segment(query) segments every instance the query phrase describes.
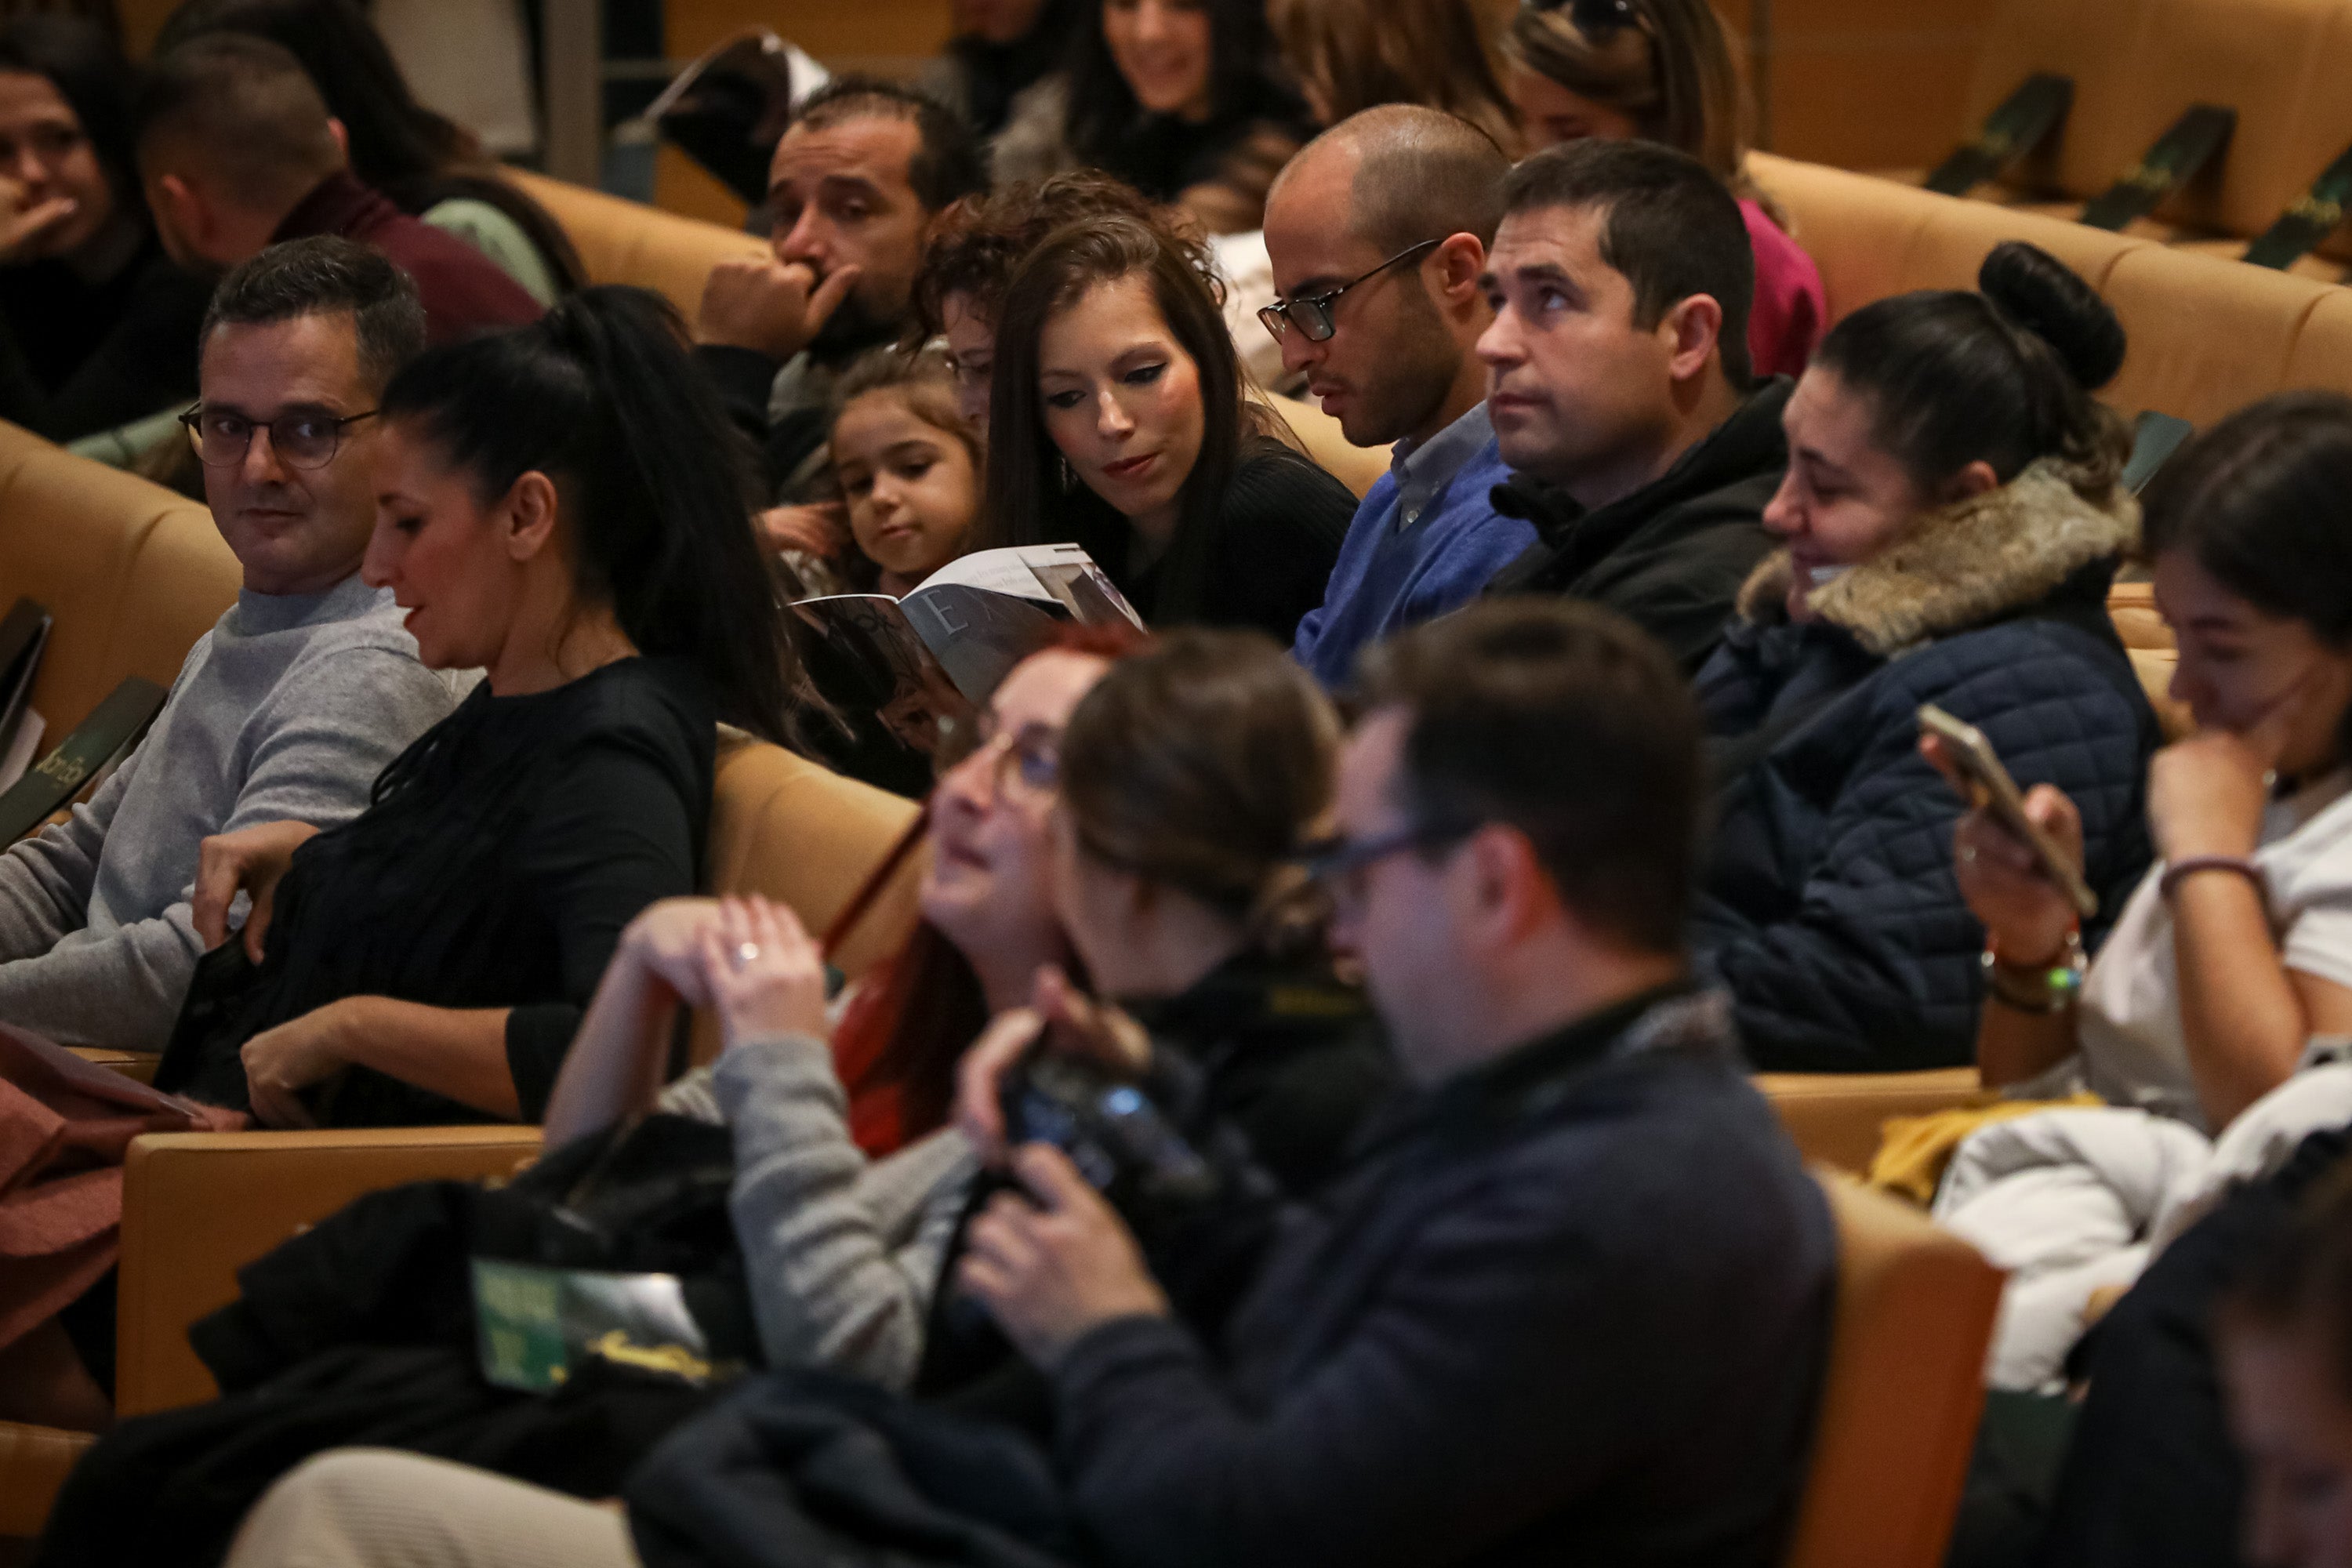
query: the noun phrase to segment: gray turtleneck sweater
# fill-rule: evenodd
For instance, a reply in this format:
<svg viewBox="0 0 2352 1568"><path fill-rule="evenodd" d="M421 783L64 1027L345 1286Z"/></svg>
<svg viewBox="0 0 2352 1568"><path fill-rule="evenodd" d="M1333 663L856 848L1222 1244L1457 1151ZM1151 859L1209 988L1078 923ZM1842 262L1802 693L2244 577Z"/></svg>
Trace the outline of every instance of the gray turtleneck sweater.
<svg viewBox="0 0 2352 1568"><path fill-rule="evenodd" d="M381 768L455 707L450 683L424 668L392 597L352 577L319 595L266 595L248 591L192 649L153 727L131 756L70 818L10 847L0 858L0 1020L64 1043L156 1052L167 1043L202 947L189 912L200 841L209 836L287 818L331 826L360 813Z"/></svg>

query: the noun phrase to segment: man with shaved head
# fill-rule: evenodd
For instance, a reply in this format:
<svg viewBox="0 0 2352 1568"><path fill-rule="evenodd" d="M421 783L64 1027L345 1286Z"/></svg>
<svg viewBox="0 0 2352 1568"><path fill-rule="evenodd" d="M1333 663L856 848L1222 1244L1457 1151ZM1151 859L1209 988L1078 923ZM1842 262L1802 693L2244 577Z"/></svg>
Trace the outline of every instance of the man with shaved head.
<svg viewBox="0 0 2352 1568"><path fill-rule="evenodd" d="M1474 348L1493 319L1479 281L1498 221L1507 159L1483 131L1458 118L1426 108L1392 104L1351 116L1308 144L1286 169L1268 196L1264 229L1278 299L1260 314L1281 346L1284 363L1356 446L1391 445L1391 469L1369 492L1352 521L1321 605L1300 623L1294 657L1328 685L1346 681L1362 647L1466 603L1536 539L1529 524L1496 514L1488 492L1508 478L1484 403L1486 373Z"/></svg>

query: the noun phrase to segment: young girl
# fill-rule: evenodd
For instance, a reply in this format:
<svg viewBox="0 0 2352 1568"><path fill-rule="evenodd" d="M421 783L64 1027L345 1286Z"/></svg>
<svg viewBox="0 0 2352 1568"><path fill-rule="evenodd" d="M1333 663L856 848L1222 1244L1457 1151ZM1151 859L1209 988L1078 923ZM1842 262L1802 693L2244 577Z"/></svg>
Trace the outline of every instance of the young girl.
<svg viewBox="0 0 2352 1568"><path fill-rule="evenodd" d="M857 362L840 384L831 438L832 457L858 554L848 565L848 576L857 588L902 597L965 550L981 500L982 449L978 434L959 412L952 372L943 352L929 347L910 356L883 349Z"/></svg>

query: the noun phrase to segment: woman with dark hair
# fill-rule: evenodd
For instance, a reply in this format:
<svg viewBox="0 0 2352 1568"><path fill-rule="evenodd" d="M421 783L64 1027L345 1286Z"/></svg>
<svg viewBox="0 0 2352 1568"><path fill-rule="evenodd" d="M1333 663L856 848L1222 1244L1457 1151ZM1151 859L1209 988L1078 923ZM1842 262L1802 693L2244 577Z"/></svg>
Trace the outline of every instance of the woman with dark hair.
<svg viewBox="0 0 2352 1568"><path fill-rule="evenodd" d="M1759 375L1799 374L1828 323L1826 299L1818 267L1787 230L1787 218L1747 176L1750 110L1726 27L1708 0L1528 0L1517 7L1502 39L1507 91L1517 111L1526 152L1587 137L1646 140L1672 146L1700 159L1738 198L1757 262L1748 331L1751 361Z"/></svg>
<svg viewBox="0 0 2352 1568"><path fill-rule="evenodd" d="M2128 893L2116 889L2113 932L2086 966L2074 910L2021 842L1979 810L1960 821L1953 857L1959 889L1984 932L1985 1003L1975 1057L1987 1084L2025 1100L2086 1091L2116 1109L2021 1117L1976 1133L1956 1152L1937 1199L1939 1217L1980 1242L1998 1237L2021 1305L2005 1314L1992 1373L2007 1387L2051 1376L2079 1332L2089 1291L2130 1281L2149 1250L2087 1244L2084 1237L2166 1236L2144 1186L2103 1163L2103 1145L2122 1137L2161 1152L2168 1168L2196 1164L2206 1147L2298 1073L2315 1037L2352 1035L2352 551L2344 498L2352 492L2352 401L2329 393L2278 395L2229 417L2180 450L2150 492L2144 536L2158 602L2179 643L2173 693L2196 717L2197 731L2157 753L2147 771L2146 817L2158 858ZM2042 784L2026 795L2025 812L2077 863L2096 796ZM2304 1111L2288 1094L2266 1108L2270 1135ZM2340 1101L2312 1109L2340 1122Z"/></svg>
<svg viewBox="0 0 2352 1568"><path fill-rule="evenodd" d="M278 823L207 841L196 894L199 924L218 923L239 889L255 900L241 948L258 967L208 1013L191 1005L158 1070L158 1084L275 1125L379 1125L490 1118L538 1120L591 993L630 919L656 900L691 893L701 866L718 721L782 739L792 698L789 647L750 531L751 480L717 399L693 368L674 311L641 289L583 290L530 327L431 350L397 374L382 398L377 527L363 570L371 584L392 588L428 667L488 672L468 700L385 769L368 811L327 834Z"/></svg>
<svg viewBox="0 0 2352 1568"><path fill-rule="evenodd" d="M584 269L562 227L538 204L500 176L467 131L417 101L377 29L355 0L185 0L168 18L155 47L159 54L188 39L224 30L262 37L289 50L313 79L331 113L346 131L352 174L406 212L467 240L544 305L586 283Z"/></svg>
<svg viewBox="0 0 2352 1568"><path fill-rule="evenodd" d="M182 272L164 256L148 218L130 144L131 68L104 32L83 18L28 14L0 26L0 416L58 441L76 439L182 406L196 394L196 340L210 284Z"/></svg>
<svg viewBox="0 0 2352 1568"><path fill-rule="evenodd" d="M1262 227L1265 197L1276 174L1315 130L1310 114L1281 68L1261 0L1098 0L1071 31L1063 69L1024 93L994 151L995 180L1034 179L1074 165L1097 167L1137 187L1147 198L1183 207L1213 234Z"/></svg>
<svg viewBox="0 0 2352 1568"><path fill-rule="evenodd" d="M1070 542L1083 545L1153 626L1196 624L1250 626L1285 641L1322 597L1355 501L1341 483L1276 437L1272 417L1244 401L1239 369L1214 290L1194 266L1193 254L1161 227L1122 216L1078 223L1046 238L1023 264L1004 297L994 342L986 496L977 546Z"/></svg>
<svg viewBox="0 0 2352 1568"><path fill-rule="evenodd" d="M1693 932L1697 963L1733 994L1742 1041L1759 1068L1801 1071L1890 1070L1964 1065L1976 1032L1981 934L1944 861L1944 842L1963 805L1916 752L1919 708L1931 702L1979 728L2021 784L2051 783L2084 803L2084 873L2102 907L2084 938L2094 945L2148 861L2142 782L2158 724L2104 606L2108 584L2137 536L2138 507L2118 480L2126 441L2118 420L2091 398L2122 362L2123 329L2091 289L2046 253L2012 242L1990 254L1975 291L1923 291L1874 302L1840 322L1784 411L1790 465L1762 521L1784 544L1743 586L1723 643L1696 679L1717 766L1717 828Z"/></svg>

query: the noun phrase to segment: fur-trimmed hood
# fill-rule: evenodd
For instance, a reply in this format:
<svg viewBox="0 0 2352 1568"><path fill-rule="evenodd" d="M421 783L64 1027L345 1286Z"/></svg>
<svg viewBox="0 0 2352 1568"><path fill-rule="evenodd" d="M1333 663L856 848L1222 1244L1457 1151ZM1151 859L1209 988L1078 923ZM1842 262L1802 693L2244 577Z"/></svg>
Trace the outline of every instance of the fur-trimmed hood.
<svg viewBox="0 0 2352 1568"><path fill-rule="evenodd" d="M2044 458L2028 467L2008 484L1960 502L1919 515L1877 556L1814 590L1809 604L1820 618L1845 628L1868 653L1886 658L1938 637L1976 626L2046 597L2076 572L2098 560L2123 554L2138 542L2140 510L2137 500L2118 484L2110 485L2104 505L2086 500L2077 488L2078 470L2056 458ZM1737 598L1739 616L1759 625L1784 621L1792 570L1789 552L1782 548L1759 564Z"/></svg>

